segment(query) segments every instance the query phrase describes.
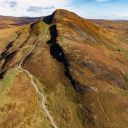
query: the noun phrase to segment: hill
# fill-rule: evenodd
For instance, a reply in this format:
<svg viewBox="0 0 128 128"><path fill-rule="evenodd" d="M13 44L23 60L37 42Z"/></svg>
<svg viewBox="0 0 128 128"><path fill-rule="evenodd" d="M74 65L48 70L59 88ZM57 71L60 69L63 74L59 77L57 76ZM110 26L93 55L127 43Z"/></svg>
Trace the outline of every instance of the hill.
<svg viewBox="0 0 128 128"><path fill-rule="evenodd" d="M73 13L66 10L60 10L62 9L54 11L52 15L42 18L33 23L33 21L22 25L20 24L13 25L0 30L0 102L0 128L76 128L127 128L128 124L127 115L128 117L128 67L127 69L128 61L128 34L119 29L112 29L105 26L103 22L100 24L96 21L84 19ZM9 22L13 22L17 19L12 18L12 21L9 17Z"/></svg>

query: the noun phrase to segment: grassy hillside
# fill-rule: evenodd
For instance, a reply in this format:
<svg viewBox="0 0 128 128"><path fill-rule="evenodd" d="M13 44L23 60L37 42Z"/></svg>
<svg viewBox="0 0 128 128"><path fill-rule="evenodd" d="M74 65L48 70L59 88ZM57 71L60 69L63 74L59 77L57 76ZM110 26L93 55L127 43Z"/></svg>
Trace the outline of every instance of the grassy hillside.
<svg viewBox="0 0 128 128"><path fill-rule="evenodd" d="M57 10L52 15L39 20L33 23L26 24L21 26L17 25L4 29L0 30L0 79L1 77L0 84L0 127L3 128L74 128L127 128L128 124L127 116L128 114L128 67L127 69L128 61L128 37L119 29L112 29L103 25L96 24L92 21L84 19L71 12L64 10ZM42 99L43 95L46 98L44 103ZM48 113L52 118L52 119L48 117ZM22 67L17 68L18 65ZM11 19L8 20L12 23ZM114 26L114 20L112 25Z"/></svg>

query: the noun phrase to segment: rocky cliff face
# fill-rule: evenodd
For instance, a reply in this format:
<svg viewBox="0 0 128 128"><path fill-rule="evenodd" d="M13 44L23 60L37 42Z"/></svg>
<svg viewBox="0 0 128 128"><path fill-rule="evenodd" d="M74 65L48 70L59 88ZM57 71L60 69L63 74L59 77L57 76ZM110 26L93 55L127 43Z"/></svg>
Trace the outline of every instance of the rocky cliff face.
<svg viewBox="0 0 128 128"><path fill-rule="evenodd" d="M0 37L0 88L0 127L4 128L80 128L127 128L127 118L128 94L127 96L128 82L128 70L127 66L128 62L128 51L127 34L111 29L108 27L101 26L92 22L84 19L71 12L64 10L57 10L50 16L45 17L33 23L26 24L21 26L17 26L9 28L5 28L0 31L1 36Z"/></svg>

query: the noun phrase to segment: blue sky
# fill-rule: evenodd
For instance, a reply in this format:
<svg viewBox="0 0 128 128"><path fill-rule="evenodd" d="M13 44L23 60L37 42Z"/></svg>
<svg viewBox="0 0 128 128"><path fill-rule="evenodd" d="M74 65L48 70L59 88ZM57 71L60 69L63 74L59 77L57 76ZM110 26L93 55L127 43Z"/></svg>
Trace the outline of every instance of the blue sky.
<svg viewBox="0 0 128 128"><path fill-rule="evenodd" d="M72 3L73 7L72 5L73 10L84 17L90 18L107 19L128 19L128 0L76 0L72 1L73 5Z"/></svg>
<svg viewBox="0 0 128 128"><path fill-rule="evenodd" d="M128 0L0 0L0 15L20 16L28 16L33 17L47 15L51 14L53 11L59 8L67 9L72 11L75 12L81 16L86 18L97 19L124 19L128 20Z"/></svg>

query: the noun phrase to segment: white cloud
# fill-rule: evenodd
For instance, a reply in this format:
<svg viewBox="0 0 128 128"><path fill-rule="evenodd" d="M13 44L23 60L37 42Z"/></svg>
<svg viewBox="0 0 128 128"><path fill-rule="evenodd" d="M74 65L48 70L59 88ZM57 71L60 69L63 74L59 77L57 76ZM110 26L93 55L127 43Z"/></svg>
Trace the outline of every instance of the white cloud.
<svg viewBox="0 0 128 128"><path fill-rule="evenodd" d="M39 16L46 15L50 13L57 8L62 8L64 7L72 1L73 0L0 0L0 15L4 15L21 16Z"/></svg>

